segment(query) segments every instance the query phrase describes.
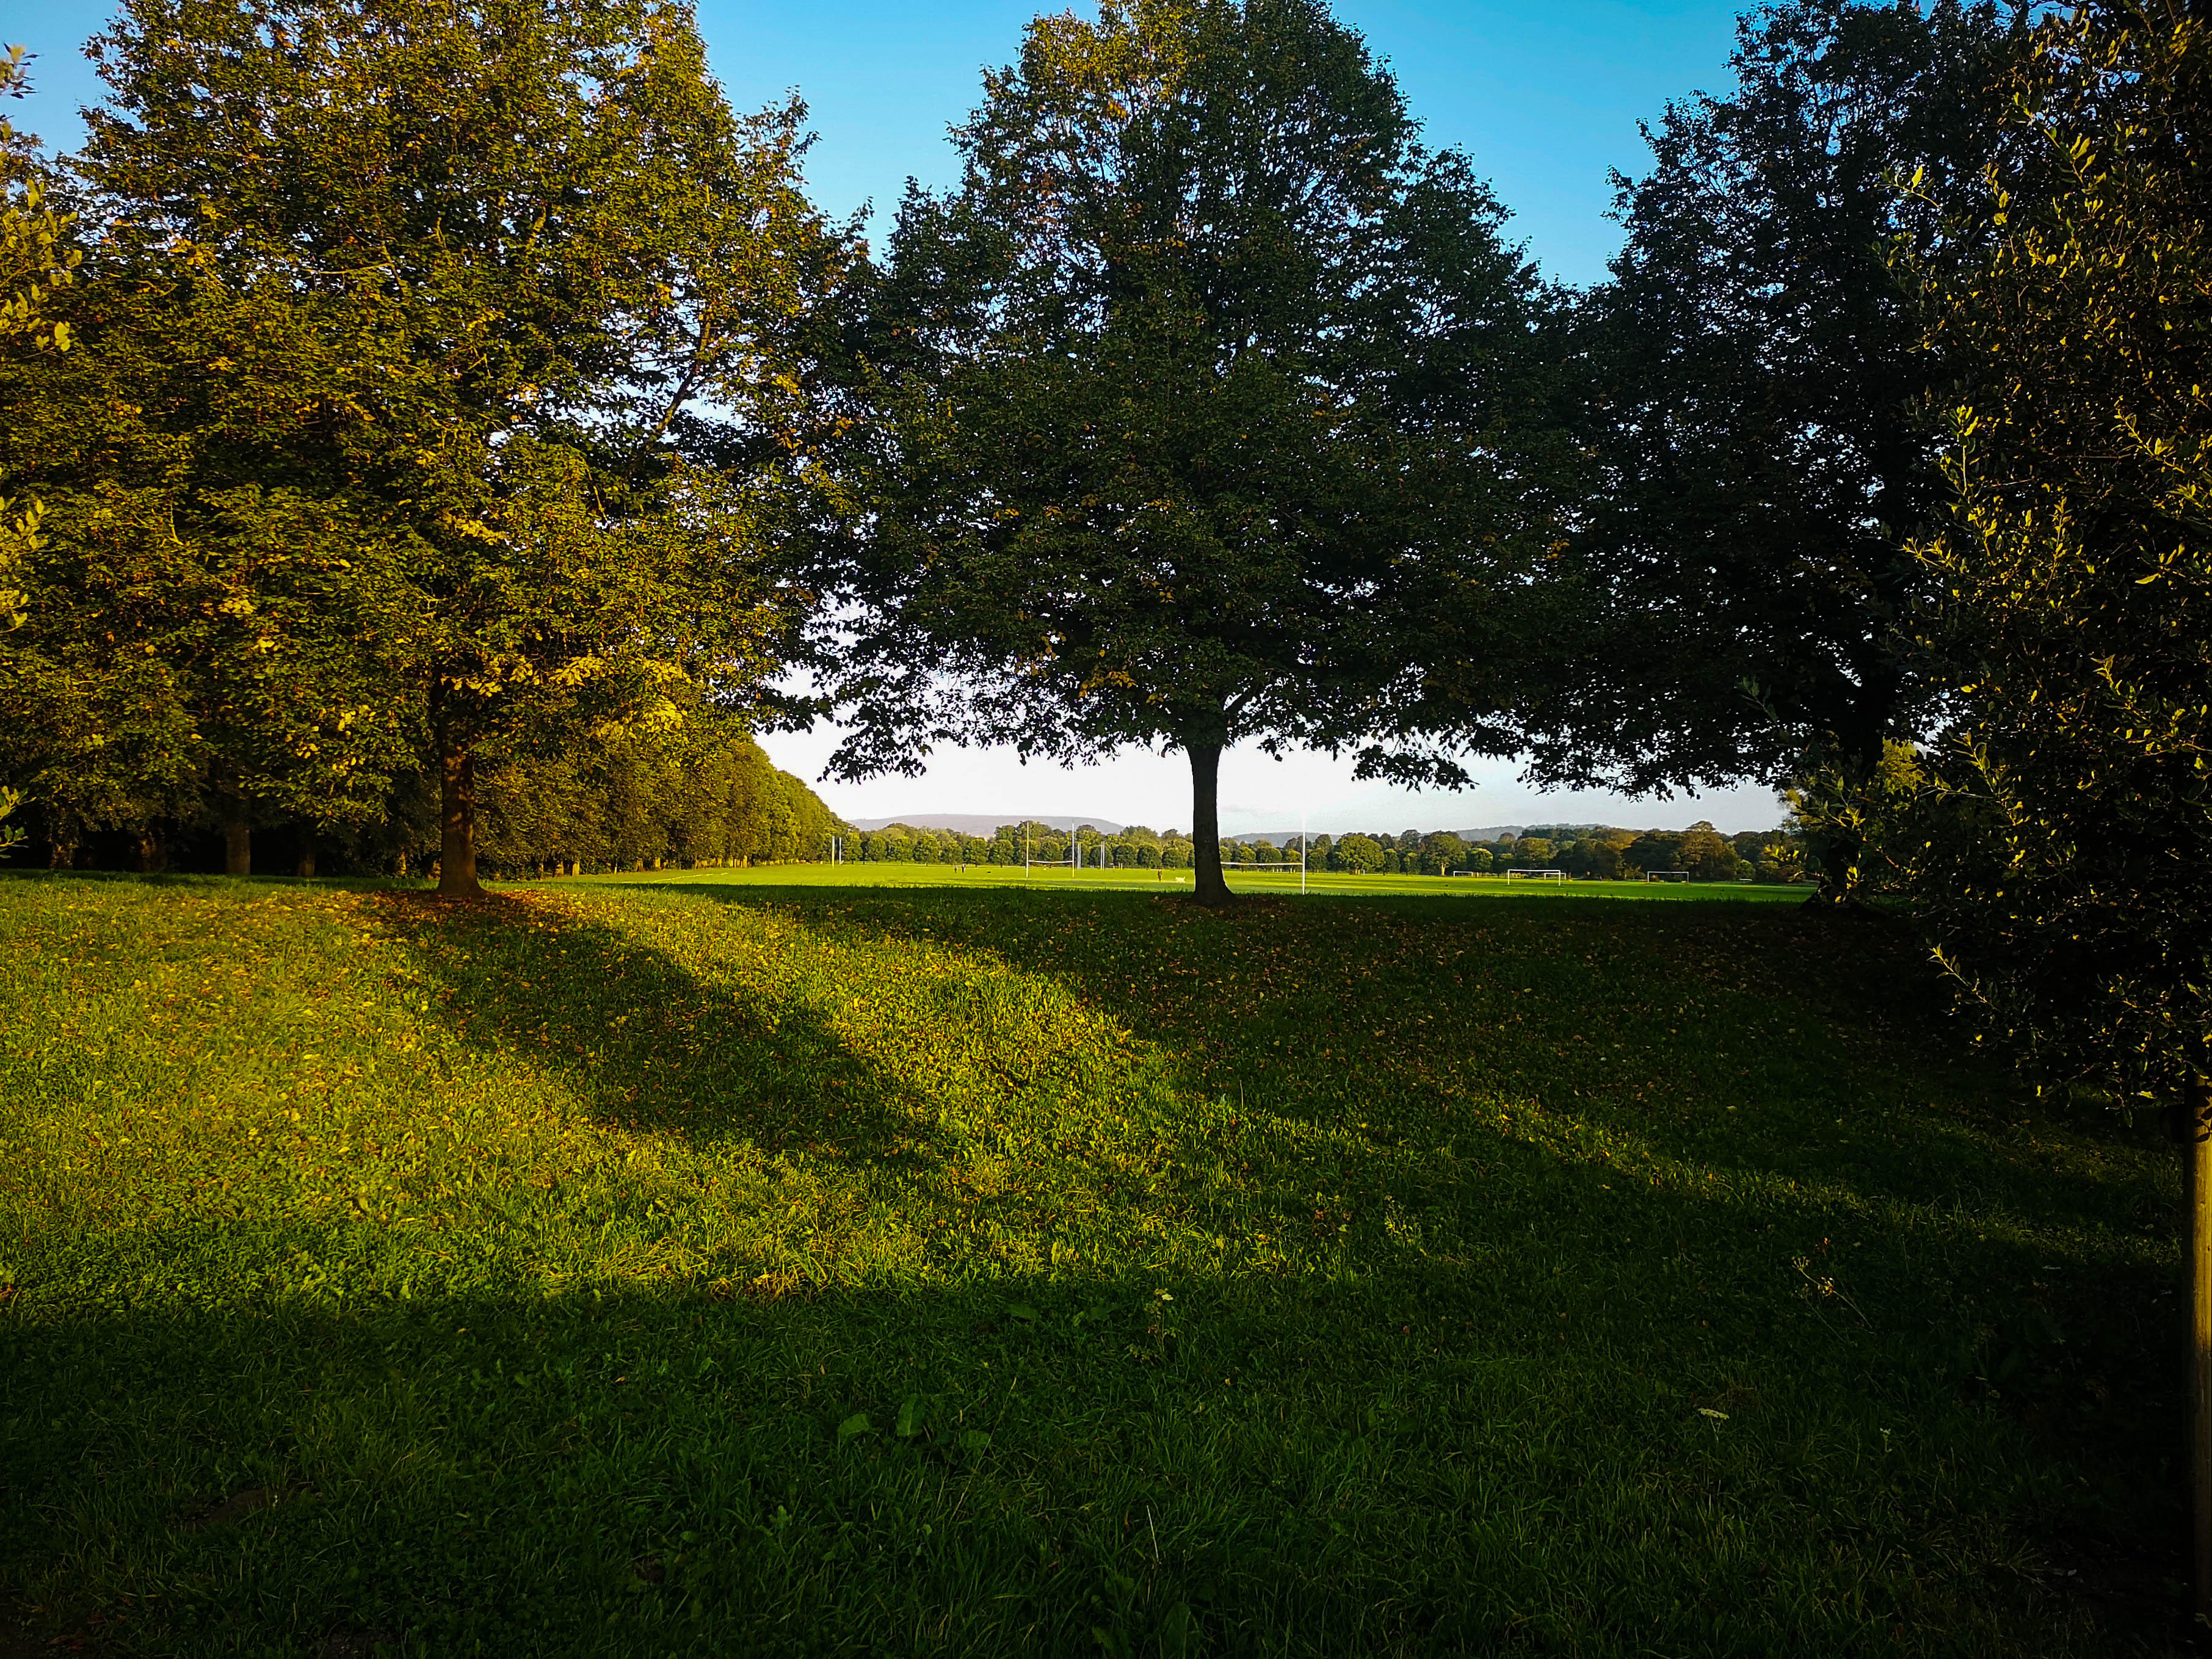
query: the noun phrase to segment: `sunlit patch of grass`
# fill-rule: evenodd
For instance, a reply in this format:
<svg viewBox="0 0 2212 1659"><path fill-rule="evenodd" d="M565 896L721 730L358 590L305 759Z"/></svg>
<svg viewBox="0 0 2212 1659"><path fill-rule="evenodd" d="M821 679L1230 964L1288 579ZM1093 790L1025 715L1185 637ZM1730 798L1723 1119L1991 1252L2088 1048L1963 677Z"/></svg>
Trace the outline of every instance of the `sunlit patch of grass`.
<svg viewBox="0 0 2212 1659"><path fill-rule="evenodd" d="M278 1652L385 1634L425 1652L1674 1652L2092 1653L2155 1638L2158 1610L2073 1595L2086 1551L2156 1584L2172 1499L2161 1468L2173 1190L2159 1149L2118 1121L2043 1108L1953 1056L1908 951L1884 933L1760 904L1266 901L1225 918L1143 892L799 882L572 881L445 910L413 894L231 884L0 882L0 1586L46 1635L99 1631L125 1652Z"/></svg>

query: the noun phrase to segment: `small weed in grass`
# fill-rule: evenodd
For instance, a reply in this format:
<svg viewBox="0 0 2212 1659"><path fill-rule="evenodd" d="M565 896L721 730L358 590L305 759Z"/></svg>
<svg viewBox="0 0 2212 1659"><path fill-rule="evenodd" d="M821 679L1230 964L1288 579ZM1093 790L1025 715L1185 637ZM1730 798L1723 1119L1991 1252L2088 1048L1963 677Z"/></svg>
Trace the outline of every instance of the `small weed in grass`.
<svg viewBox="0 0 2212 1659"><path fill-rule="evenodd" d="M1761 902L1609 905L1534 896L1267 900L1222 917L1139 890L835 883L777 873L568 883L446 910L404 891L29 881L0 884L0 1608L125 1652L717 1653L2112 1653L2170 1645L2172 1177L2166 1156L2116 1118L2067 1114L1955 1059L1909 951L1887 936Z"/></svg>

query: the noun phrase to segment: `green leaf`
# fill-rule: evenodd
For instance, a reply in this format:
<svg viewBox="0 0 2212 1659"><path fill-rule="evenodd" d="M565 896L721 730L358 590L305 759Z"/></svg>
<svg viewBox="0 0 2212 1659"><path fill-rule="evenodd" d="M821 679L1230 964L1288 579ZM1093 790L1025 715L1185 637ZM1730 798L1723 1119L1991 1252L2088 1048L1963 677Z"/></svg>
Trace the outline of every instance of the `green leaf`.
<svg viewBox="0 0 2212 1659"><path fill-rule="evenodd" d="M854 1413L840 1425L837 1432L838 1443L842 1444L856 1436L871 1431L872 1423L866 1413Z"/></svg>
<svg viewBox="0 0 2212 1659"><path fill-rule="evenodd" d="M963 1450L971 1452L981 1452L990 1445L993 1437L988 1432L972 1429L962 1432L959 1443Z"/></svg>
<svg viewBox="0 0 2212 1659"><path fill-rule="evenodd" d="M923 1395L917 1393L908 1395L899 1407L896 1425L896 1434L901 1437L910 1437L919 1432L927 1417L927 1401Z"/></svg>

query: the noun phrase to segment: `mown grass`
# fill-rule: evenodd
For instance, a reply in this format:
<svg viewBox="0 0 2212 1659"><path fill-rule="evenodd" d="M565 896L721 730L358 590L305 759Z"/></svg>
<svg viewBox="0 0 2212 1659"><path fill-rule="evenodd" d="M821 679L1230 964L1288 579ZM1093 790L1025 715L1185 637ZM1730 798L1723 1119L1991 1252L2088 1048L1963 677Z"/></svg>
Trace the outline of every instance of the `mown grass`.
<svg viewBox="0 0 2212 1659"><path fill-rule="evenodd" d="M26 1634L134 1654L584 1654L1048 1653L2087 1654L2170 1646L2174 1182L2147 1127L2039 1103L1957 1054L1908 949L1882 932L1763 904L1261 901L1224 918L1146 893L824 884L750 879L572 882L442 911L416 894L239 884L0 881L0 1593Z"/></svg>
<svg viewBox="0 0 2212 1659"><path fill-rule="evenodd" d="M787 866L712 872L713 882L808 887L1026 888L1039 890L1188 892L1194 878L1188 869L1072 869L1067 867L873 862ZM1702 903L1722 900L1791 904L1803 902L1809 888L1740 884L1686 884L1584 880L1549 884L1509 880L1504 874L1452 877L1380 873L1355 874L1315 870L1307 873L1304 896L1453 899L1536 896ZM1262 896L1285 896L1301 893L1300 872L1294 865L1232 868L1225 877L1232 890ZM701 872L671 871L615 877L592 876L582 880L684 884L699 880Z"/></svg>

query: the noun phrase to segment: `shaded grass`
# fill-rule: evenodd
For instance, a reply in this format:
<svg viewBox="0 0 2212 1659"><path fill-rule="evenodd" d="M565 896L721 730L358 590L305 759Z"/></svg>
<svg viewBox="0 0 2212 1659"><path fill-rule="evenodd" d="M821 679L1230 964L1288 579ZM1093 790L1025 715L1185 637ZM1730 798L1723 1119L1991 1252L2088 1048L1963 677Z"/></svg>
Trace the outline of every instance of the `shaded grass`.
<svg viewBox="0 0 2212 1659"><path fill-rule="evenodd" d="M405 893L27 882L0 884L7 1006L0 1091L0 1583L37 1623L144 1653L337 1651L384 1635L422 1652L2094 1653L2160 1647L2175 1502L2164 1466L2173 1194L2166 1158L2118 1119L2069 1116L1954 1060L1909 954L1887 935L1764 905L1262 902L1224 919L1142 895L691 880L568 884L447 912Z"/></svg>

